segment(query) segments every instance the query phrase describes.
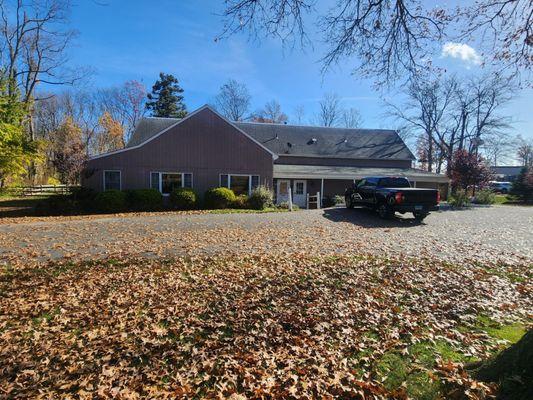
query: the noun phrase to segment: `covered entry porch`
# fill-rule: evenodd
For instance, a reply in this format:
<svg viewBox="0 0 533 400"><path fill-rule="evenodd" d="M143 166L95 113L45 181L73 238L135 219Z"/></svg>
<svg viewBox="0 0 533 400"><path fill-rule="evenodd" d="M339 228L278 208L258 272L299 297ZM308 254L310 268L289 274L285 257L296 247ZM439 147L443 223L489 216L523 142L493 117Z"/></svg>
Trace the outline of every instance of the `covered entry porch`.
<svg viewBox="0 0 533 400"><path fill-rule="evenodd" d="M277 204L288 202L288 194L290 189L294 203L301 207L307 207L306 200L308 195L314 196L319 192L322 199L339 195L343 196L346 189L362 178L370 176L391 176L406 177L414 187L439 189L444 200L447 196L449 180L446 176L414 169L388 168L375 168L353 167L296 165L274 164L273 176L274 180L274 188Z"/></svg>

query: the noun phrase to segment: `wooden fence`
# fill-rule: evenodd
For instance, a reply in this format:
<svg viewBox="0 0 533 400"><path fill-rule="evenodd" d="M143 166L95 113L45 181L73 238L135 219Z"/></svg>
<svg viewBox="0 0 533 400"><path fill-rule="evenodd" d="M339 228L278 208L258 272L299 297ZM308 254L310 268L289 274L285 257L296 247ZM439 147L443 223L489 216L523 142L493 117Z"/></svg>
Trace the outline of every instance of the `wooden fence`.
<svg viewBox="0 0 533 400"><path fill-rule="evenodd" d="M75 188L80 187L75 185L35 185L33 186L15 187L9 189L14 193L24 196L46 195L57 194L68 194Z"/></svg>

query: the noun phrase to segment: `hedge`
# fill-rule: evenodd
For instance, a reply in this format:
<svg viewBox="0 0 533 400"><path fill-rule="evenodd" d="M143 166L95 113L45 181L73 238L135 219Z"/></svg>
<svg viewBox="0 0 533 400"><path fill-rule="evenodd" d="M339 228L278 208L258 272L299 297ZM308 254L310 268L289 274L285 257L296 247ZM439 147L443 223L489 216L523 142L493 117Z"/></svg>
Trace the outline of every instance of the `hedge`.
<svg viewBox="0 0 533 400"><path fill-rule="evenodd" d="M127 191L127 201L128 207L133 210L140 211L151 211L160 209L163 205L161 193L155 189L139 189L135 190L131 190Z"/></svg>
<svg viewBox="0 0 533 400"><path fill-rule="evenodd" d="M193 189L187 188L177 188L172 191L170 195L170 202L173 208L180 210L189 210L197 208L198 204L198 197L196 193Z"/></svg>
<svg viewBox="0 0 533 400"><path fill-rule="evenodd" d="M233 191L227 188L219 187L206 191L204 198L204 203L206 208L211 209L221 209L228 208L236 201L236 197Z"/></svg>
<svg viewBox="0 0 533 400"><path fill-rule="evenodd" d="M106 190L106 191L98 193L95 198L95 206L98 212L103 212L108 213L124 211L127 205L126 193L118 190Z"/></svg>

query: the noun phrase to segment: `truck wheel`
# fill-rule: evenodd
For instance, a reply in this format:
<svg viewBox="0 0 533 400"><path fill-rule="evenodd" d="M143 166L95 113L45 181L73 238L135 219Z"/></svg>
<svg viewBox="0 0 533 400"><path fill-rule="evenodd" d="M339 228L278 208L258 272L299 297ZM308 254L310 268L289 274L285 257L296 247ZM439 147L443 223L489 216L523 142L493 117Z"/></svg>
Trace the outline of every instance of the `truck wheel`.
<svg viewBox="0 0 533 400"><path fill-rule="evenodd" d="M419 222L421 222L429 215L426 213L413 213L415 220Z"/></svg>
<svg viewBox="0 0 533 400"><path fill-rule="evenodd" d="M351 199L351 196L347 196L346 198L345 196L345 200L346 208L350 209L354 209L352 208L354 207Z"/></svg>
<svg viewBox="0 0 533 400"><path fill-rule="evenodd" d="M382 204L378 206L377 211L380 217L380 218L387 219L392 218L394 214L394 213L386 204Z"/></svg>

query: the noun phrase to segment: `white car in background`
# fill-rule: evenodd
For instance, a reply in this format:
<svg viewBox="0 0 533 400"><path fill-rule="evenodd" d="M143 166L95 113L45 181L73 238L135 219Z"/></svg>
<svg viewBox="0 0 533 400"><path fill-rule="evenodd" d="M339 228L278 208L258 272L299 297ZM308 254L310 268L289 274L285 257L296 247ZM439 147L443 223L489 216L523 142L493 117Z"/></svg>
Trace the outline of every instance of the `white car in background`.
<svg viewBox="0 0 533 400"><path fill-rule="evenodd" d="M509 193L512 187L512 183L510 182L504 182L493 181L489 182L489 188L493 191L497 193L500 193L505 194Z"/></svg>

